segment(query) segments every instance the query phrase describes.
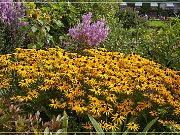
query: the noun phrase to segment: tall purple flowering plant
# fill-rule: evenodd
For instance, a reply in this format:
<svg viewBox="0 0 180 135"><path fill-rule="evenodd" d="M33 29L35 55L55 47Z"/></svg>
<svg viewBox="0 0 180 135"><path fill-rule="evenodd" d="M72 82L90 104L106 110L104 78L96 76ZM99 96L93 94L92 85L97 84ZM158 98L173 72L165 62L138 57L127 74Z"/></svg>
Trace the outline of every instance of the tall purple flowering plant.
<svg viewBox="0 0 180 135"><path fill-rule="evenodd" d="M0 26L1 28L0 33L0 37L2 40L2 42L0 44L0 53L8 53L12 52L15 48L19 47L23 47L23 43L25 40L25 27L22 26L27 26L28 22L26 22L23 20L26 12L25 6L23 6L21 2L16 2L16 3L12 0L0 0Z"/></svg>
<svg viewBox="0 0 180 135"><path fill-rule="evenodd" d="M22 21L19 19L23 19L22 18L25 14L25 8L21 6L21 3L20 2L16 3L13 2L13 0L0 0L0 22L6 25L10 26L14 25L12 26L19 26L17 27L21 26L20 27L25 25L27 23Z"/></svg>
<svg viewBox="0 0 180 135"><path fill-rule="evenodd" d="M100 20L95 23L90 23L92 22L91 17L92 17L92 13L90 11L89 13L82 16L82 23L76 24L78 25L73 28L70 28L69 31L69 33L73 39L77 40L78 42L82 44L86 44L92 47L96 47L107 38L108 34L109 28L108 26L105 26L105 20L104 18Z"/></svg>

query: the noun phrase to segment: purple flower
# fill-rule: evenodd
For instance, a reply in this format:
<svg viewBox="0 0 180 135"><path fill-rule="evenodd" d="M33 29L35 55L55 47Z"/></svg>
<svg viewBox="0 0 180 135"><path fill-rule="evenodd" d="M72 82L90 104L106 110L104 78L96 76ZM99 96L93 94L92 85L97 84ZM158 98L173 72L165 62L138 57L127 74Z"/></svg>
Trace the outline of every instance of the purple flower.
<svg viewBox="0 0 180 135"><path fill-rule="evenodd" d="M70 28L69 31L69 35L70 33L71 37L78 41L80 43L87 44L93 47L96 47L107 38L108 34L109 28L108 26L105 26L105 20L104 18L100 20L95 23L91 23L92 12L87 14L82 16L82 23L77 24L74 28Z"/></svg>
<svg viewBox="0 0 180 135"><path fill-rule="evenodd" d="M20 2L16 3L13 2L13 0L0 0L0 22L4 23L6 25L10 26L14 26L18 27L22 26L22 22L20 21L23 16L25 15L25 11L24 6L23 8ZM25 24L27 24L26 22Z"/></svg>

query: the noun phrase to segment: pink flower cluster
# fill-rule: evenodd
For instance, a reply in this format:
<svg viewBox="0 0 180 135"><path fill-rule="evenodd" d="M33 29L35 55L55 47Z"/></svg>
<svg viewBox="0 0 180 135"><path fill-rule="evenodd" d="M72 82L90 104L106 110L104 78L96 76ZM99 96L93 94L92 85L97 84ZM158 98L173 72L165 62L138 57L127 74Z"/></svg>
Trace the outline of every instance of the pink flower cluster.
<svg viewBox="0 0 180 135"><path fill-rule="evenodd" d="M76 24L78 25L73 28L70 28L69 31L69 35L70 33L71 37L78 41L80 43L84 43L90 45L88 46L96 47L107 38L108 34L109 28L108 26L105 26L105 19L100 19L102 20L95 22L97 23L91 23L92 12L91 14L91 12L87 14L82 16L82 23Z"/></svg>

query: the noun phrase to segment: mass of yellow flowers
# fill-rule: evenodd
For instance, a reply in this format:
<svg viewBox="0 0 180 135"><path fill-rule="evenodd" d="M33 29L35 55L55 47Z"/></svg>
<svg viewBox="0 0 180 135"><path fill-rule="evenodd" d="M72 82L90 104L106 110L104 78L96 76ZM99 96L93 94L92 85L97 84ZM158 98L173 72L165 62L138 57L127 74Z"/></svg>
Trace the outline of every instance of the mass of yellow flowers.
<svg viewBox="0 0 180 135"><path fill-rule="evenodd" d="M28 102L35 101L38 99L43 99L45 94L54 91L58 94L51 95L51 96L47 102L51 108L71 111L82 117L89 114L96 118L104 130L110 131L117 128L117 124L123 123L127 115L133 116L137 116L143 112L147 112L151 117L159 117L159 122L166 121L166 122L171 120L167 118L173 117L178 118L180 114L180 75L178 75L178 71L174 71L164 67L159 64L142 57L136 54L130 54L126 55L119 52L108 52L105 48L84 50L85 55L81 55L76 53L70 53L60 48L51 48L47 50L41 50L17 48L15 53L3 55L0 55L0 90L9 89L19 91L10 98L13 100L19 100L22 102ZM158 113L162 108L166 108L166 117ZM85 123L84 127L92 128L92 125ZM136 126L134 130L138 130L138 126ZM133 126L129 124L130 127L133 128ZM175 120L174 123L178 123Z"/></svg>

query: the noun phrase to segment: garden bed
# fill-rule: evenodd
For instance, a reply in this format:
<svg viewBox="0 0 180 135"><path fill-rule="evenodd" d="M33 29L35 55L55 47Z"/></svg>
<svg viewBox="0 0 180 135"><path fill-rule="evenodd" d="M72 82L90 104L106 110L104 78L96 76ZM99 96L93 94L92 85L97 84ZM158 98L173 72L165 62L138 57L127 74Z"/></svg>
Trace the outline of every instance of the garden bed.
<svg viewBox="0 0 180 135"><path fill-rule="evenodd" d="M180 32L179 28L180 20L176 18L164 21L153 20L148 22L148 26L145 25L147 20L138 16L138 13L129 8L121 10L117 4L97 3L75 3L71 2L45 3L13 3L13 0L4 3L0 1L0 27L2 28L0 32L0 132L11 134L40 134L50 134L54 133L59 134L77 133L82 134L113 134L127 134L143 132L150 133L171 132L174 134L180 131L179 121L180 109L180 51L179 40Z"/></svg>

